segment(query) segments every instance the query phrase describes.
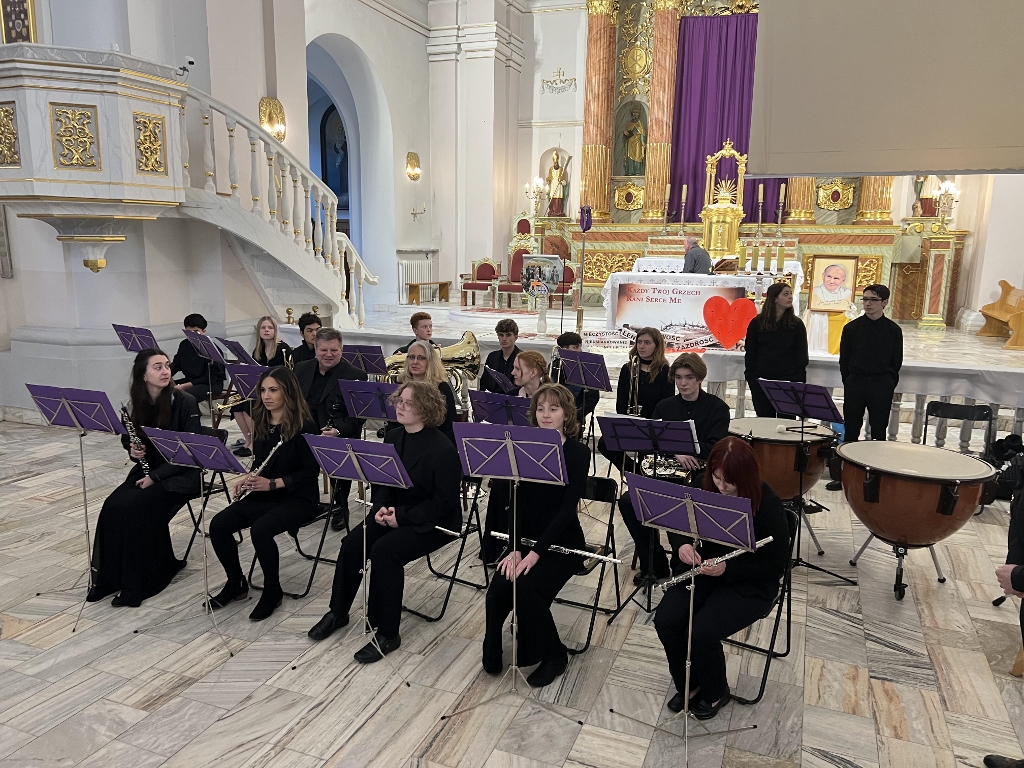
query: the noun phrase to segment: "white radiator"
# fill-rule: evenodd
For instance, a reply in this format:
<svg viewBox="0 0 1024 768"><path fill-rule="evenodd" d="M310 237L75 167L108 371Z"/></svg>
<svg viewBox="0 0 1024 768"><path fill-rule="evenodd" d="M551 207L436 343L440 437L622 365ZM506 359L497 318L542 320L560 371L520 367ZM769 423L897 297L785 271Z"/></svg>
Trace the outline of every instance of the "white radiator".
<svg viewBox="0 0 1024 768"><path fill-rule="evenodd" d="M403 303L409 303L407 283L428 282L433 281L432 272L432 261L428 259L415 259L411 260L398 260L398 277Z"/></svg>

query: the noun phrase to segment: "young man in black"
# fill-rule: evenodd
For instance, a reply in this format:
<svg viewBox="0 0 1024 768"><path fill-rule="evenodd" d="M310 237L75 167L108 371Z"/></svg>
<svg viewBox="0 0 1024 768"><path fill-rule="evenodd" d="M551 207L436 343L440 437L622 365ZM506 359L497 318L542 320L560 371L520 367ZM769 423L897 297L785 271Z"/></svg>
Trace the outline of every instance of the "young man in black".
<svg viewBox="0 0 1024 768"><path fill-rule="evenodd" d="M513 365L520 350L516 344L519 331L517 323L509 318L499 320L495 328L499 343L500 349L490 353L486 359L485 366L502 374L511 381ZM485 370L481 380L480 389L498 394L505 394L504 390L492 376Z"/></svg>
<svg viewBox="0 0 1024 768"><path fill-rule="evenodd" d="M407 354L409 345L418 340L428 342L434 349L440 349L440 346L432 341L432 319L430 314L421 311L413 314L410 318L410 324L414 333L414 339L407 344L395 350L394 354Z"/></svg>
<svg viewBox="0 0 1024 768"><path fill-rule="evenodd" d="M596 407L600 398L600 391L588 389L566 382L563 373L560 359L556 358L552 362L551 376L553 381L565 385L573 395L576 403L579 423L585 432L585 419ZM579 334L569 331L558 336L556 342L559 349L567 349L573 351L582 351L582 339Z"/></svg>
<svg viewBox="0 0 1024 768"><path fill-rule="evenodd" d="M200 356L187 338L181 341L171 363L172 375L183 374L183 378L177 380L173 383L177 389L188 392L200 403L207 402L211 392L210 380L211 372L213 380L212 395L219 396L222 390L225 372L222 364L217 362L211 363ZM191 313L184 318L183 327L187 330L206 335L207 322L201 314Z"/></svg>
<svg viewBox="0 0 1024 768"><path fill-rule="evenodd" d="M293 364L315 359L315 337L323 324L320 318L314 313L308 312L301 315L298 320L298 325L303 342L291 351Z"/></svg>

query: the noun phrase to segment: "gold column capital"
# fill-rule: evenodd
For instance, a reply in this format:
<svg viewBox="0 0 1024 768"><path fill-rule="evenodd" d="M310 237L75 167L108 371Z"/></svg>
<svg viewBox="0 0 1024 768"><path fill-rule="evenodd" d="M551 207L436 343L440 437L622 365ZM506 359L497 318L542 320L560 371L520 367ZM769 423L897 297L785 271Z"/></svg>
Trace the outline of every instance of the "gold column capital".
<svg viewBox="0 0 1024 768"><path fill-rule="evenodd" d="M681 15L683 8L682 0L653 0L650 5L652 12L667 11L675 11L676 13Z"/></svg>
<svg viewBox="0 0 1024 768"><path fill-rule="evenodd" d="M866 176L860 178L860 196L858 202L858 209L854 225L889 225L893 223L891 216L892 206L892 187L896 176Z"/></svg>
<svg viewBox="0 0 1024 768"><path fill-rule="evenodd" d="M587 0L587 9L589 15L604 15L614 17L618 10L618 0Z"/></svg>

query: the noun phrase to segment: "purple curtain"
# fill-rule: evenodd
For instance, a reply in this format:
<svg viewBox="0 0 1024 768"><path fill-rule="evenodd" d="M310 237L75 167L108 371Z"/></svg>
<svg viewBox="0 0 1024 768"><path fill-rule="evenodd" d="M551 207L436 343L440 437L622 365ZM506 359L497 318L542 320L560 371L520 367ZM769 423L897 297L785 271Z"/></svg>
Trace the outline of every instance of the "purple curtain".
<svg viewBox="0 0 1024 768"><path fill-rule="evenodd" d="M680 27L672 146L670 218L679 222L679 206L683 183L689 187L684 221L699 221L699 212L703 208L706 176L706 157L720 150L725 139L731 139L739 152L747 154L749 143L758 16L754 13L714 17L683 16ZM744 208L747 222L757 222L757 184L764 184L764 222L775 222L780 186L786 179L746 180L744 187ZM718 178L736 178L735 160L719 162Z"/></svg>

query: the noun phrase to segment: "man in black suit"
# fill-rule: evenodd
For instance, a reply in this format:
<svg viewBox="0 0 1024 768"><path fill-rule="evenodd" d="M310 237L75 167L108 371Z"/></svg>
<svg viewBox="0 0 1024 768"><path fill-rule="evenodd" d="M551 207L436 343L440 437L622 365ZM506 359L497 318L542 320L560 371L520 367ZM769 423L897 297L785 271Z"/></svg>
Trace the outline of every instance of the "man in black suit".
<svg viewBox="0 0 1024 768"><path fill-rule="evenodd" d="M519 333L518 324L510 318L506 318L499 321L495 328L500 348L490 353L486 359L485 366L502 374L511 381L514 362L520 351L516 343ZM485 370L481 379L480 389L498 394L505 394L505 389Z"/></svg>
<svg viewBox="0 0 1024 768"><path fill-rule="evenodd" d="M342 359L343 342L341 332L332 328L320 328L315 337L316 359L302 362L295 366L295 375L317 426L324 435L351 438L360 438L364 420L349 416L338 383L339 379L367 381L367 374ZM344 528L348 515L348 498L351 488L351 481L337 480L334 487L334 498L340 503L332 514L331 529L338 531Z"/></svg>

